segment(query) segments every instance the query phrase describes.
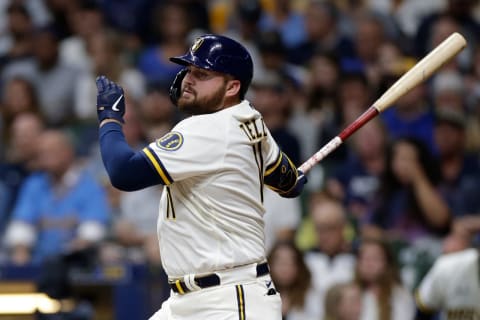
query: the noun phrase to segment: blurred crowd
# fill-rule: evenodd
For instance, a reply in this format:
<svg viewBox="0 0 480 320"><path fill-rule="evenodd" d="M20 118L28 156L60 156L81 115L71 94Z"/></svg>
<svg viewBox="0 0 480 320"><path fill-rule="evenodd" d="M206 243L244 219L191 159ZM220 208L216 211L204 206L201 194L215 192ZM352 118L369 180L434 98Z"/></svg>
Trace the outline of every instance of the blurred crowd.
<svg viewBox="0 0 480 320"><path fill-rule="evenodd" d="M161 186L134 192L121 192L110 185L98 151L95 77L102 74L121 84L126 90L127 115L124 130L128 144L139 149L168 132L183 116L169 101L168 89L180 66L168 62L168 57L185 53L196 36L205 33L220 33L237 39L249 49L255 64L254 76L247 98L261 113L275 140L298 166L366 110L391 84L453 32L460 32L467 40L467 47L429 79L398 100L395 105L367 124L308 173L307 191L298 199L283 199L272 192L265 195L266 244L274 282L282 295L285 320L320 319L414 319L416 311L413 293L433 262L442 254L463 250L480 245L480 51L477 38L480 34L480 4L474 0L337 0L10 0L0 1L0 223L1 245L0 264L18 265L52 263L51 257L66 256L94 248L94 254L86 254L95 264L142 263L151 266L154 273L161 269L156 238L156 222Z"/></svg>

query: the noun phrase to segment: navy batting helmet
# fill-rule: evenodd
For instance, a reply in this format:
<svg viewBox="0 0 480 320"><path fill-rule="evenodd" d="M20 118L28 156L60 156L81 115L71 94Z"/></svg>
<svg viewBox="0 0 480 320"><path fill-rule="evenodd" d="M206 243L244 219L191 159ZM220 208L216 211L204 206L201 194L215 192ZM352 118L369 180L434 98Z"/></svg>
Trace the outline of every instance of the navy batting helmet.
<svg viewBox="0 0 480 320"><path fill-rule="evenodd" d="M244 46L232 39L221 35L207 34L197 38L187 54L169 58L173 62L182 65L192 65L201 68L228 74L241 81L241 96L243 97L249 86L253 76L253 64L251 56Z"/></svg>

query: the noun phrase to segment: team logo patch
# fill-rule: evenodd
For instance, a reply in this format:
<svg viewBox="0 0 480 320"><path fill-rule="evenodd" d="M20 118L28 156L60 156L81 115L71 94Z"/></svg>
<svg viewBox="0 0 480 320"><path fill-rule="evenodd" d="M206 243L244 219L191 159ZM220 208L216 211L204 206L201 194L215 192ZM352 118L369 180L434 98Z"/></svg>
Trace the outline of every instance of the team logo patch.
<svg viewBox="0 0 480 320"><path fill-rule="evenodd" d="M168 151L173 151L177 150L182 146L183 142L183 137L181 133L177 132L169 132L161 138L156 141L156 146L157 146L161 149Z"/></svg>
<svg viewBox="0 0 480 320"><path fill-rule="evenodd" d="M198 38L194 43L191 48L191 52L195 52L200 47L204 40L203 38Z"/></svg>

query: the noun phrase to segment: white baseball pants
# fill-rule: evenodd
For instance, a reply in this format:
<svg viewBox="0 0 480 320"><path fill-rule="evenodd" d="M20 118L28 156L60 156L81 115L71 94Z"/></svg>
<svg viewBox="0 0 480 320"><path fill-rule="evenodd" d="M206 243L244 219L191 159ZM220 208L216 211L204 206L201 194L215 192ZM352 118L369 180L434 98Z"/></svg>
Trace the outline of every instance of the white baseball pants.
<svg viewBox="0 0 480 320"><path fill-rule="evenodd" d="M221 277L221 284L213 287L202 289L184 294L179 294L172 291L170 297L162 305L161 309L154 314L149 320L253 320L281 320L281 299L279 294L274 287L269 274L257 278L252 270L235 270L237 271L219 272L215 272Z"/></svg>

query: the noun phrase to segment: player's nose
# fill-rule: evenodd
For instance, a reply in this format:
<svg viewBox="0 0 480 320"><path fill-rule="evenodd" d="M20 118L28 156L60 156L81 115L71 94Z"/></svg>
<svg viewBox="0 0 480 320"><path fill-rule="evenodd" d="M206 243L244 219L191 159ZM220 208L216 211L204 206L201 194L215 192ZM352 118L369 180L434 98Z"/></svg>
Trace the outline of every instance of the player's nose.
<svg viewBox="0 0 480 320"><path fill-rule="evenodd" d="M193 84L194 82L193 76L192 75L190 71L188 71L185 75L184 80L183 78L183 83L186 84Z"/></svg>

